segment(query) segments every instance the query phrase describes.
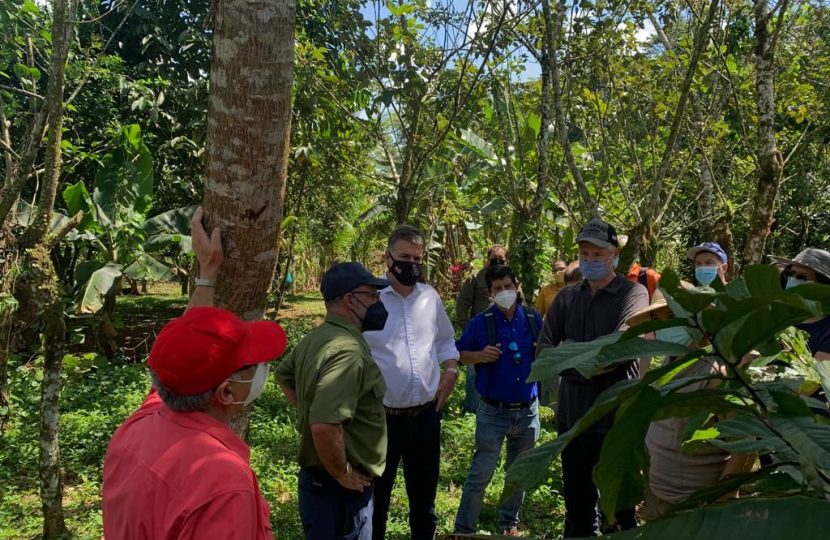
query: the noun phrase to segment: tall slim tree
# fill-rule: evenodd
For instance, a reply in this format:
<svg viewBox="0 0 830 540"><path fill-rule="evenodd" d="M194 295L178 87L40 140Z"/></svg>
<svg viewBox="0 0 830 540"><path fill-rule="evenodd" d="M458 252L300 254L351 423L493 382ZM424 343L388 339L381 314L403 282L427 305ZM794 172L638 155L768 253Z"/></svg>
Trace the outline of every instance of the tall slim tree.
<svg viewBox="0 0 830 540"><path fill-rule="evenodd" d="M263 0L256 2L241 0L225 0L214 4L214 49L211 71L207 139L207 156L204 204L209 229L218 226L222 230L225 259L216 292L217 306L231 310L247 321L263 318L278 256L280 229L287 171L291 122L296 3L291 0ZM247 414L242 414L234 424L234 429L243 436L247 430Z"/></svg>
<svg viewBox="0 0 830 540"><path fill-rule="evenodd" d="M37 327L42 336L43 374L41 389L39 453L39 468L41 499L44 520L43 539L52 539L62 537L66 532L62 503L63 487L60 467L59 428L59 402L61 371L65 350L66 334L61 287L50 255L51 251L67 233L77 226L82 214L68 221L58 230L52 230L51 226L61 169L65 70L71 47L78 4L77 0L57 0L52 4L51 53L49 77L42 103L32 105L32 120L16 161L7 158L7 178L0 192L0 224L4 229L13 226L10 216L14 210L20 192L31 175L33 165L46 137L44 175L32 222L23 232L15 235L13 246L5 246L20 254L21 277L15 288L15 294L37 314ZM0 237L8 240L8 228ZM0 352L5 360L5 350Z"/></svg>
<svg viewBox="0 0 830 540"><path fill-rule="evenodd" d="M758 166L758 185L754 200L753 210L743 248L742 265L762 263L766 241L774 216L775 206L784 165L783 157L777 146L775 131L775 54L778 41L790 0L783 0L778 5L777 21L774 31L770 27L773 18L776 14L765 0L754 0L755 31L755 62L756 72L755 81L757 112Z"/></svg>

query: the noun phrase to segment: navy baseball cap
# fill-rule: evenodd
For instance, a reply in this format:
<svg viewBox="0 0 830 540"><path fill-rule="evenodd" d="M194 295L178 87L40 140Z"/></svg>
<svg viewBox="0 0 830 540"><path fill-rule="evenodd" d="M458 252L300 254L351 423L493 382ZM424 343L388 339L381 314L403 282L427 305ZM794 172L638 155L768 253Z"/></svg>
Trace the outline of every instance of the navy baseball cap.
<svg viewBox="0 0 830 540"><path fill-rule="evenodd" d="M615 228L611 225L599 219L595 218L586 223L580 232L576 239L576 243L586 241L603 248L619 247L618 237Z"/></svg>
<svg viewBox="0 0 830 540"><path fill-rule="evenodd" d="M728 259L726 253L717 242L706 242L702 244L691 248L687 252L687 258L693 261L698 253L703 252L711 252L720 258L723 263L727 263Z"/></svg>
<svg viewBox="0 0 830 540"><path fill-rule="evenodd" d="M325 301L329 301L340 297L354 290L361 285L370 285L380 288L384 288L392 285L392 282L388 280L377 278L362 265L355 262L349 262L336 264L327 270L323 277L320 289Z"/></svg>

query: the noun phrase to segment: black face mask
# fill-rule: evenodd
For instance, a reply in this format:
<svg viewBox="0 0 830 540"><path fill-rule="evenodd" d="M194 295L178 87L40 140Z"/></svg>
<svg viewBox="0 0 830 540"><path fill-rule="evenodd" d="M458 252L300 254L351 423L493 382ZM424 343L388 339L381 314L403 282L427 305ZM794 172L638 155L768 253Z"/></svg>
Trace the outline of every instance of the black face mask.
<svg viewBox="0 0 830 540"><path fill-rule="evenodd" d="M368 307L355 297L360 304L366 309L366 315L361 319L354 310L353 312L361 320L363 328L363 332L370 331L379 331L384 329L388 316L388 312L383 303L379 301Z"/></svg>
<svg viewBox="0 0 830 540"><path fill-rule="evenodd" d="M504 258L500 258L496 258L490 259L489 265L492 266L504 266L506 262Z"/></svg>
<svg viewBox="0 0 830 540"><path fill-rule="evenodd" d="M392 260L392 264L389 270L399 283L405 286L412 286L417 283L422 274L423 264L409 261L399 261L389 256Z"/></svg>

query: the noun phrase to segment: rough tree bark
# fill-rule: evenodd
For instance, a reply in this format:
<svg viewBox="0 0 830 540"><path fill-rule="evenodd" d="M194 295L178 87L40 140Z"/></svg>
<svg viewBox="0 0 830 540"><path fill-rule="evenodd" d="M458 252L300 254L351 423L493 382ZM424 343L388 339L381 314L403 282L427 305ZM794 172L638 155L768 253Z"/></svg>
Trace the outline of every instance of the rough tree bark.
<svg viewBox="0 0 830 540"><path fill-rule="evenodd" d="M219 226L222 231L225 259L216 290L216 305L234 312L246 320L257 320L263 317L278 258L278 251L287 168L291 123L296 2L289 0L225 0L216 4L208 118L206 178L204 204L208 229ZM238 416L233 425L236 432L243 436L247 435L249 409Z"/></svg>
<svg viewBox="0 0 830 540"><path fill-rule="evenodd" d="M783 158L777 146L775 134L775 52L779 35L783 26L783 18L788 8L788 0L782 0L779 10L777 25L774 31L770 31L770 23L774 13L770 11L769 3L764 0L754 0L755 33L755 54L756 74L755 83L758 114L758 160L758 185L754 200L753 209L744 243L742 257L742 265L762 263L767 236L774 217L774 210L784 165Z"/></svg>

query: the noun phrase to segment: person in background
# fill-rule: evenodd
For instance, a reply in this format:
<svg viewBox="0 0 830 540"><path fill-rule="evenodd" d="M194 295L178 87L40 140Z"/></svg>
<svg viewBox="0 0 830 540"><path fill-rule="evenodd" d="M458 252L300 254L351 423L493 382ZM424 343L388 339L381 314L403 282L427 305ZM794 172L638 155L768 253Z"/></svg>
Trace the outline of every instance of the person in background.
<svg viewBox="0 0 830 540"><path fill-rule="evenodd" d="M115 431L104 459L102 495L103 528L106 538L125 540L160 539L198 540L212 538L247 540L273 540L270 519L270 508L260 492L256 476L249 464L249 448L228 425L236 414L260 395L267 379L269 362L281 355L286 347L286 335L280 326L270 321L244 322L231 312L214 307L214 286L223 259L220 233L217 227L209 238L201 224L203 210L198 208L191 222L193 249L199 262L200 274L185 314L164 326L153 345L148 359L152 388L145 402Z"/></svg>
<svg viewBox="0 0 830 540"><path fill-rule="evenodd" d="M654 269L647 267L643 267L635 261L628 270L626 277L629 281L643 285L647 290L649 297L649 302L657 289L661 274ZM627 244L628 237L624 235L619 235L619 247L622 248Z"/></svg>
<svg viewBox="0 0 830 540"><path fill-rule="evenodd" d="M557 293L566 286L564 275L565 271L568 266L567 262L563 260L556 260L553 266L554 281L543 287L538 293L536 301L536 308L539 313L546 314Z"/></svg>
<svg viewBox="0 0 830 540"><path fill-rule="evenodd" d="M490 307L493 302L487 292L486 283L486 273L490 266L502 266L507 264L507 252L504 246L495 244L488 250L484 267L475 274L465 280L458 295L456 303L456 324L458 329L463 331L470 319ZM478 405L478 394L475 389L475 370L466 368L465 395L465 410L470 413L475 413Z"/></svg>
<svg viewBox="0 0 830 540"><path fill-rule="evenodd" d="M540 405L551 407L556 412L556 402L559 388L561 385L561 377L557 376L548 380L540 381L539 400ZM570 263L563 272L564 284L566 287L582 281L583 277L579 269L579 260ZM543 316L547 315L546 311Z"/></svg>
<svg viewBox="0 0 830 540"><path fill-rule="evenodd" d="M438 520L434 505L439 477L442 408L453 390L458 377L458 352L455 346L454 331L437 291L429 285L417 283L422 271L425 242L422 233L413 227L400 226L389 236L386 253L387 277L393 284L380 291L381 301L389 314L384 329L364 332L364 336L386 383L384 401L388 433L387 462L382 476L376 482L372 537L376 540L385 540L387 518L393 489L399 466L402 460L409 505L410 538L414 540L431 540L435 536Z"/></svg>
<svg viewBox="0 0 830 540"><path fill-rule="evenodd" d="M383 398L386 388L382 375L372 357L362 332L383 329L387 316L377 289L389 286L391 281L376 278L359 263L350 262L333 265L323 276L321 289L327 312L324 322L300 341L293 353L278 366L275 376L287 398L299 411L297 426L301 439L298 460L300 467L298 483L299 511L306 540L327 540L337 538L370 540L372 535L373 493L376 480L384 471L387 446Z"/></svg>
<svg viewBox="0 0 830 540"><path fill-rule="evenodd" d="M687 251L687 258L694 262L695 270L695 279L700 285L708 287L718 278L724 285L727 282L726 273L728 269L728 259L726 254L719 244L712 242L706 242L702 244L691 248Z"/></svg>
<svg viewBox="0 0 830 540"><path fill-rule="evenodd" d="M585 279L578 284L567 287L558 293L545 319L537 350L537 355L546 348L558 346L567 341L586 342L627 328L626 321L630 316L648 306L648 293L645 287L629 280L614 271L616 259L619 255L619 244L615 229L609 224L594 218L586 224L577 237L580 270ZM599 533L598 491L593 481L593 470L598 461L603 442L613 423L614 417L612 412L570 442L562 453L563 489L566 511L564 537L593 537ZM585 378L573 369L561 373L562 382L557 405L557 429L560 434L567 432L590 408L601 393L619 381L639 377L636 361L626 361L602 370L590 378ZM634 509L617 512L615 517L619 528L628 529L636 526Z"/></svg>
<svg viewBox="0 0 830 540"><path fill-rule="evenodd" d="M643 518L647 521L655 520L662 516L672 504L682 503L697 491L713 486L726 476L750 471L755 459L755 454L744 454L730 453L712 445L696 452L685 452L681 450L688 418L670 418L652 423L648 430L645 443L650 457L649 482L641 510ZM708 342L699 330L685 327L675 327L657 330L654 334L656 339L689 347L693 349L707 346ZM625 322L630 328L649 321L670 319L674 316L662 293L659 289L655 294L650 306L633 315ZM709 375L723 371L714 357L703 357L676 375L675 379ZM717 386L722 382L718 379L704 380L686 385L678 392L690 392ZM678 360L674 357L665 357L663 366ZM737 496L735 492L724 496L721 501ZM691 288L691 284L683 282L684 287Z"/></svg>
<svg viewBox="0 0 830 540"><path fill-rule="evenodd" d="M582 281L583 277L580 271L579 261L572 261L563 272L563 276L565 287Z"/></svg>
<svg viewBox="0 0 830 540"><path fill-rule="evenodd" d="M486 276L487 285L495 305L472 319L456 343L462 363L478 370L476 382L481 399L476 417L475 448L471 467L465 483L455 525L455 532L463 534L475 533L486 489L493 477L505 438L507 442L505 469L509 467L519 454L533 448L539 437L540 428L538 410L538 384L526 382L535 356L535 345L542 323L541 315L531 309L517 303L518 282L512 270L506 266L491 267ZM519 513L525 492L518 490L499 507L499 526L503 535L518 536Z"/></svg>
<svg viewBox="0 0 830 540"><path fill-rule="evenodd" d="M785 267L781 275L786 281L786 289L792 289L805 284L814 283L830 285L830 251L814 248L807 248L801 252L793 259L771 256L775 263ZM808 348L817 361L830 361L830 315L811 319L795 326L809 335ZM820 387L812 396L826 403L827 397ZM826 417L830 417L826 407L821 409L817 407L812 410Z"/></svg>

